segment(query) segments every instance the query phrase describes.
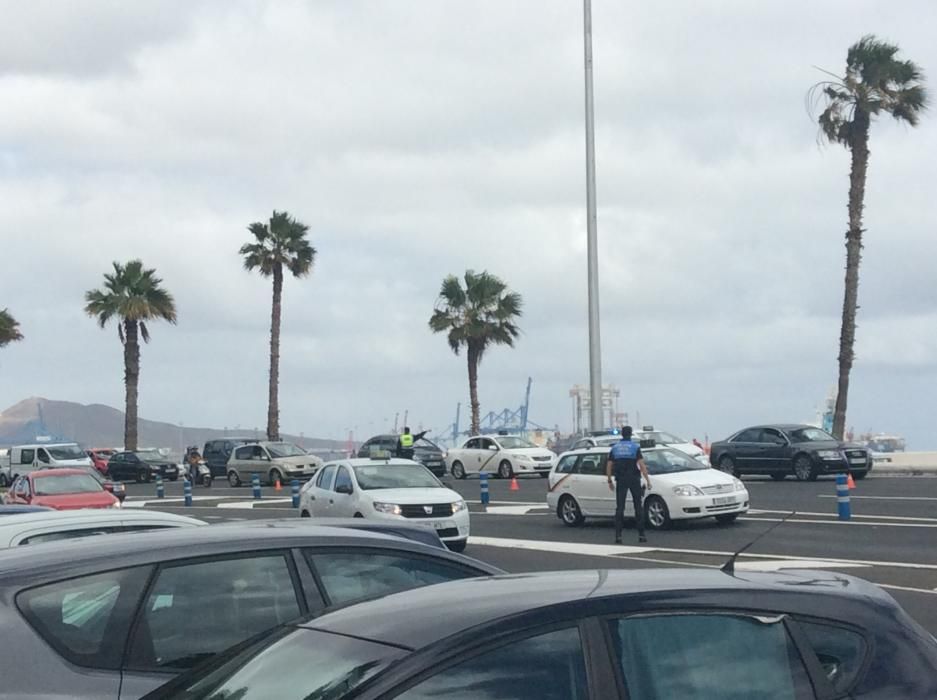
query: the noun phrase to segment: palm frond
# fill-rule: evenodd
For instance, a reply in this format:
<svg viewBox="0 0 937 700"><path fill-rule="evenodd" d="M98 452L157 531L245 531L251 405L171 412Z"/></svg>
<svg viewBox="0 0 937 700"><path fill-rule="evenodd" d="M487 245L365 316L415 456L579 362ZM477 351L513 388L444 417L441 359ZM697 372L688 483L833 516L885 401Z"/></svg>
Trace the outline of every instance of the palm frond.
<svg viewBox="0 0 937 700"><path fill-rule="evenodd" d="M243 259L244 268L250 271L257 270L264 276L271 276L278 265L286 268L295 277L307 276L312 270L317 252L307 239L309 227L293 218L287 213L274 210L268 223L256 222L249 225L248 230L253 234L256 241L242 245L239 252Z"/></svg>
<svg viewBox="0 0 937 700"><path fill-rule="evenodd" d="M149 343L150 338L148 330L146 325L143 321L139 321L139 325L140 333L142 339L145 343Z"/></svg>
<svg viewBox="0 0 937 700"><path fill-rule="evenodd" d="M9 313L8 309L5 308L0 311L0 348L10 343L22 340L23 336L19 329L19 322Z"/></svg>
<svg viewBox="0 0 937 700"><path fill-rule="evenodd" d="M163 280L157 276L155 270L146 268L140 260L132 260L123 265L116 262L112 263L113 272L104 274L105 282L102 289L91 290L85 293L85 312L96 319L103 329L112 318L130 322L157 319L176 324L177 314L173 297L163 286ZM118 327L119 336L124 343L123 326L119 322Z"/></svg>

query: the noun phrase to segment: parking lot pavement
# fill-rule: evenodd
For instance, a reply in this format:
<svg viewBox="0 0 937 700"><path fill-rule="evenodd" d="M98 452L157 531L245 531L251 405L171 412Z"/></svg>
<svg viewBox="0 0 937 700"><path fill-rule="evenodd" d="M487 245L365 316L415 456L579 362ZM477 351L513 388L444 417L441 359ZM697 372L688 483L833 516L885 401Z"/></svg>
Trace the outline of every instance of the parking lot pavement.
<svg viewBox="0 0 937 700"><path fill-rule="evenodd" d="M925 628L937 635L937 477L879 477L862 480L851 494L853 519L846 523L836 520L835 482L827 479L807 483L746 479L754 510L731 526L721 526L710 520L686 523L664 532L650 532L647 546L637 547L634 530L625 532L625 546L614 546L612 525L606 521L589 521L581 528L567 528L545 507L546 480L534 477L518 479L519 490L511 492L508 481L490 481L491 502L487 508L480 504L478 480L446 481L470 503L473 538L466 553L511 571L580 568L636 568L654 566L719 566L733 553L793 511L786 522L754 545L740 560L739 571L751 568L811 567L829 569L860 576L884 586ZM128 486L128 506L156 507L213 521L298 516L290 507L289 490L263 489L263 499L254 501L249 488L233 489L222 481L209 488L195 487L193 507L183 507L181 483L166 484L166 498L158 502L153 484Z"/></svg>

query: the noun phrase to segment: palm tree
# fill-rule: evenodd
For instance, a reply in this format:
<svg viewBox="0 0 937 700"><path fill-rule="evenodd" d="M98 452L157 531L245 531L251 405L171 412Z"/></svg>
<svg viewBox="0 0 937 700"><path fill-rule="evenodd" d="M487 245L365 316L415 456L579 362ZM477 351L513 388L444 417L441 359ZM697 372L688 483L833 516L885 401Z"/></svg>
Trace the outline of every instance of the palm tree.
<svg viewBox="0 0 937 700"><path fill-rule="evenodd" d="M19 322L9 313L7 309L2 309L0 312L0 347L3 347L12 342L22 340L23 336L19 330Z"/></svg>
<svg viewBox="0 0 937 700"><path fill-rule="evenodd" d="M117 320L118 336L124 348L125 394L125 413L124 446L127 450L136 450L138 446L137 410L138 406L138 388L140 369L140 354L139 337L148 344L150 337L146 323L152 320L165 320L174 325L177 319L174 298L161 286L163 280L157 277L155 269L145 269L141 260L133 260L123 265L113 262L113 272L104 274L105 282L103 288L89 291L85 293L85 311L89 316L96 317L102 330L113 317Z"/></svg>
<svg viewBox="0 0 937 700"><path fill-rule="evenodd" d="M259 222L251 223L248 229L256 241L242 245L239 252L244 258L244 268L250 271L256 269L265 277L273 277L273 291L270 338L270 355L267 436L270 441L279 440L279 418L278 395L282 293L284 268L297 278L304 277L311 272L317 251L306 238L309 227L293 218L286 212L274 211L268 223Z"/></svg>
<svg viewBox="0 0 937 700"><path fill-rule="evenodd" d="M520 294L508 291L506 284L497 277L486 272L476 273L470 270L464 274L465 287L455 275L448 275L443 281L435 309L429 321L430 329L436 333L447 332L449 346L457 356L462 346L466 347L471 410L471 431L473 435L480 431L479 405L477 387L477 368L488 346L494 344L512 346L520 331L515 322L521 315L522 299Z"/></svg>
<svg viewBox="0 0 937 700"><path fill-rule="evenodd" d="M817 118L821 133L828 142L841 144L852 152L848 201L848 229L846 233L846 262L845 287L838 362L839 366L838 390L833 417L833 434L842 439L845 423L850 373L854 358L854 351L859 273L862 245L862 219L869 152L868 144L870 126L873 118L881 114L888 114L898 121L915 126L928 101L921 71L913 62L896 59L899 48L868 34L848 49L845 76L818 83L808 92L808 99L814 108L821 102L826 106Z"/></svg>

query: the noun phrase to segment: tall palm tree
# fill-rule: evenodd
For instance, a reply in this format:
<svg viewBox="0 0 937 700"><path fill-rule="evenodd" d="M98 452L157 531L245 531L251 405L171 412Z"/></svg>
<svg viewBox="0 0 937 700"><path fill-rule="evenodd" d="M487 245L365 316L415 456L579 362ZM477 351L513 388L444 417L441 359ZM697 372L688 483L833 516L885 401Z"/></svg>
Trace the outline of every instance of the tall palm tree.
<svg viewBox="0 0 937 700"><path fill-rule="evenodd" d="M479 405L477 387L477 368L486 350L491 344L512 346L520 331L515 322L521 315L522 299L519 293L508 291L507 286L501 279L484 271L479 273L469 270L464 275L464 288L457 276L449 275L443 281L435 309L429 321L430 329L436 333L447 332L448 344L457 356L462 346L466 348L471 410L471 431L473 435L480 431Z"/></svg>
<svg viewBox="0 0 937 700"><path fill-rule="evenodd" d="M248 229L255 240L242 246L239 251L244 258L244 267L249 271L257 269L265 277L273 277L273 290L270 337L270 355L267 436L270 441L279 440L279 417L278 396L282 292L284 268L297 278L305 277L311 272L317 251L306 238L309 227L293 218L286 212L274 211L268 223L256 222L249 225Z"/></svg>
<svg viewBox="0 0 937 700"><path fill-rule="evenodd" d="M22 335L19 329L19 322L9 313L7 309L2 309L0 312L0 347L3 347L12 342L22 340Z"/></svg>
<svg viewBox="0 0 937 700"><path fill-rule="evenodd" d="M846 233L846 261L845 284L838 363L839 369L838 389L833 418L833 433L838 438L842 439L845 423L850 373L854 359L854 352L859 274L862 245L862 219L869 152L869 131L873 118L883 114L915 127L928 99L920 68L914 62L897 59L898 47L881 41L869 34L848 49L845 76L815 84L807 95L813 107L822 102L825 106L818 118L821 134L828 142L841 144L852 152L848 201L848 229Z"/></svg>
<svg viewBox="0 0 937 700"><path fill-rule="evenodd" d="M125 391L125 413L124 446L126 450L136 450L138 446L137 412L138 408L138 388L140 369L140 338L148 344L150 337L146 323L153 320L164 320L175 325L177 318L175 304L172 295L162 287L163 280L157 277L155 269L145 269L141 260L133 260L123 265L113 261L113 272L104 274L104 288L88 291L85 295L85 311L89 316L96 317L102 330L113 317L117 321L118 335L124 349Z"/></svg>

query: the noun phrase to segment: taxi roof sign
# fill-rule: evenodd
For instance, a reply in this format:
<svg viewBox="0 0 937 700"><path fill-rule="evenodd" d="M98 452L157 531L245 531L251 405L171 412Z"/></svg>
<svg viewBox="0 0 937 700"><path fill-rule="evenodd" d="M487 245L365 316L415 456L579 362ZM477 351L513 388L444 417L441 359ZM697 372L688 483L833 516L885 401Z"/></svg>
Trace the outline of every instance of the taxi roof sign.
<svg viewBox="0 0 937 700"><path fill-rule="evenodd" d="M370 445L368 455L370 459L381 460L390 460L393 456L390 450L382 448L377 445Z"/></svg>

